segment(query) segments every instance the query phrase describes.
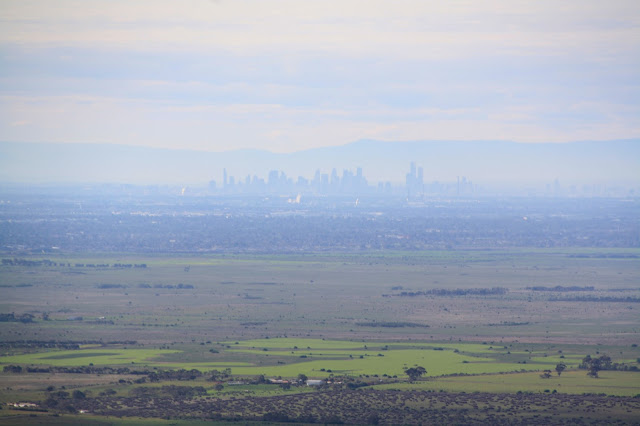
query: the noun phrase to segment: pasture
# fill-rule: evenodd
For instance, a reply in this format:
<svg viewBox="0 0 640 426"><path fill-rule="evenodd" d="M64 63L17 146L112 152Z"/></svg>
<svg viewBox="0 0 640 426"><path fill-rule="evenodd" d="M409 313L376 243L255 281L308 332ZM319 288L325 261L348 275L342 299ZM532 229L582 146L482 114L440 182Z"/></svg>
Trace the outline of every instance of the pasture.
<svg viewBox="0 0 640 426"><path fill-rule="evenodd" d="M151 358L160 356L164 354L180 352L175 350L139 349L99 350L95 349L84 349L80 350L57 351L9 356L1 358L3 364L14 364L64 366L111 365L134 364L142 364Z"/></svg>
<svg viewBox="0 0 640 426"><path fill-rule="evenodd" d="M0 265L0 312L7 321L0 322L0 365L75 367L80 366L120 366L152 370L196 369L208 374L229 369L233 378L277 377L344 378L364 381L389 397L392 389L428 392L484 392L581 395L585 393L625 396L640 395L640 372L602 371L596 380L576 368L585 355L607 355L627 367L638 366L640 275L637 265L637 250L533 250L367 253L369 254L165 256L99 255L77 257L61 255L49 259L52 263L38 266ZM135 383L136 377L80 374L2 372L0 378L2 403L18 398L45 401L47 386L81 390L95 398L105 390L116 389L116 397L125 397L136 388L151 385ZM201 378L188 385L202 385L209 396L224 398L285 396L309 393L309 389L247 384L215 391L213 383ZM422 380L409 384L404 369L421 365L428 371ZM568 368L559 378L553 368L561 362ZM113 267L117 264L146 264L144 268ZM539 378L545 368L553 371L550 379ZM571 291L551 291L557 286Z"/></svg>
<svg viewBox="0 0 640 426"><path fill-rule="evenodd" d="M296 377L299 373L312 377L328 377L332 375L402 377L405 369L419 365L427 368L429 377L456 374L478 374L506 372L534 371L554 368L556 364L563 363L570 369L575 369L587 353L574 353L575 348L557 350L550 346L529 344L527 350L518 350L518 346L500 346L491 344L459 343L449 343L353 341L290 338L273 338L219 343L207 345L189 345L176 349L148 349L130 348L114 345L99 348L95 346L73 350L53 350L0 357L0 365L93 366L128 366L160 368L211 370L229 368L234 375L247 376L264 375L270 377ZM620 358L620 354L640 353L633 347L614 355L615 362L626 365L635 365L637 360ZM577 347L582 350L600 348ZM205 351L201 347L213 349Z"/></svg>
<svg viewBox="0 0 640 426"><path fill-rule="evenodd" d="M30 313L37 320L30 324L4 323L0 329L2 341L31 340L117 341L130 340L157 347L168 344L275 337L396 341L535 342L619 345L632 344L638 333L637 315L640 277L636 259L603 257L576 257L579 253L554 250L511 251L470 251L399 253L387 255L208 256L140 257L106 255L92 258L52 257L57 266L1 266L3 298L0 302L0 312ZM487 289L502 287L508 292L497 295L428 295L429 291L441 289ZM593 286L594 291L563 293L532 291L526 288L562 286ZM147 268L113 268L121 263L146 264ZM569 296L588 297L587 301L564 300ZM44 313L50 321L39 321Z"/></svg>
<svg viewBox="0 0 640 426"><path fill-rule="evenodd" d="M626 372L614 371L605 371L600 373L597 379L588 377L583 370L563 372L559 377L553 372L552 378L546 379L541 378L539 372L525 372L514 374L492 374L457 377L440 377L414 383L399 383L375 385L374 389L401 390L423 390L453 392L463 392L516 393L520 392L543 393L588 394L600 394L622 396L635 396L640 394L640 373L630 374Z"/></svg>
<svg viewBox="0 0 640 426"><path fill-rule="evenodd" d="M200 345L171 350L161 349L90 348L73 350L55 350L2 357L0 365L49 366L67 367L94 366L129 367L147 369L195 369L206 373L215 370L225 370L234 377L279 377L293 379L302 374L310 378L327 379L334 377L348 377L383 382L396 382L392 384L383 385L383 389L410 389L414 386L424 390L517 392L515 391L540 391L552 388L560 392L577 393L589 392L632 396L640 393L640 372L605 371L599 379L587 378L584 370L576 370L583 356L565 349L561 358L557 351L549 357L550 348L540 345L528 345L529 349L510 351L508 346L495 347L490 344L446 343L439 344L418 342L400 344L396 342L346 341L291 338L278 338L219 343L216 352L217 361L208 361L194 357L194 352ZM418 384L396 383L406 381L405 369L422 365L427 371L423 378L429 379ZM554 368L559 363L564 363L568 369L557 378ZM617 363L632 366L638 363L634 360L613 358ZM540 374L543 370L552 370L552 378L541 379ZM190 362L183 361L190 356L194 359Z"/></svg>

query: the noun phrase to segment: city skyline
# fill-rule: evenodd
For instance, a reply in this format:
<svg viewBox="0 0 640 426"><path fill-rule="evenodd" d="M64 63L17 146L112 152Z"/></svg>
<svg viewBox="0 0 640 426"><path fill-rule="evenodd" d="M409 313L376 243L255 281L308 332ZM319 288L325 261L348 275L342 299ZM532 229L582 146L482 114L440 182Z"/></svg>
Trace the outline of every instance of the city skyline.
<svg viewBox="0 0 640 426"><path fill-rule="evenodd" d="M270 170L266 179L251 173L242 178L229 174L225 167L222 171L222 181L210 180L207 188L209 194L228 195L273 195L289 197L288 203L299 204L302 196L364 196L368 195L397 196L405 197L409 200L423 200L431 196L493 196L500 193L513 195L514 187L490 185L478 185L466 176L456 176L452 179L424 181L424 167L412 161L403 181L368 181L362 167L355 167L355 171L343 168L341 176L336 168L331 168L331 173L325 173L320 169L316 169L312 178L288 176L286 172L281 170ZM609 185L567 184L555 178L554 181L517 189L522 194L540 196L616 196L635 195L634 189ZM188 186L184 186L181 192L184 196Z"/></svg>
<svg viewBox="0 0 640 426"><path fill-rule="evenodd" d="M304 180L320 182L325 174L326 186L331 182L332 169L336 169L335 174L350 179L343 171L347 170L357 180L364 178L373 185L390 183L409 187L413 193L420 192L422 183L455 182L465 176L480 186L523 188L544 186L558 181L565 185L637 188L640 181L640 140L622 141L601 141L566 144L522 144L498 141L470 142L426 141L388 143L377 141L358 141L344 146L301 151L290 154L280 154L263 151L238 150L225 153L208 153L199 151L158 149L109 145L77 144L40 144L31 149L31 145L0 142L0 183L98 183L203 185L215 179L219 188L224 186L223 168L238 182L246 183L248 175L251 182L261 186L260 179L269 182L269 172L276 170L293 178L304 177L299 185L304 186ZM276 176L272 175L270 180L277 182Z"/></svg>

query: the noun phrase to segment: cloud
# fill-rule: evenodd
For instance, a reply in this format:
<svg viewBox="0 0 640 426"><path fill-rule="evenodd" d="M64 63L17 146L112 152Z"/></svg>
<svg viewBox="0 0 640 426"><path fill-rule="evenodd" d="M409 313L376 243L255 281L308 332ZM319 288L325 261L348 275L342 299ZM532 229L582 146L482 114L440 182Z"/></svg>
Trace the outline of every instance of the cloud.
<svg viewBox="0 0 640 426"><path fill-rule="evenodd" d="M343 144L359 138L402 139L510 139L535 142L639 137L640 8L635 0L606 2L586 0L514 2L506 1L470 2L352 0L348 1L250 0L219 1L83 1L8 0L0 3L0 128L3 138L20 141L44 141L109 142L219 150L235 147L270 148L286 152L304 147Z"/></svg>
<svg viewBox="0 0 640 426"><path fill-rule="evenodd" d="M117 143L171 148L176 147L217 151L245 148L262 148L280 152L288 152L307 148L341 144L363 138L386 140L444 139L451 140L505 139L532 142L552 141L563 142L579 139L610 139L627 137L628 127L625 122L607 118L595 120L602 112L599 105L581 105L572 111L563 112L561 106L550 112L546 104L514 108L497 106L487 110L480 108L461 109L405 108L374 106L349 109L335 109L312 106L305 107L268 104L180 104L147 100L80 96L0 97L0 112L5 121L0 122L0 131L7 140L26 140L31 141ZM21 121L32 123L27 129L10 125ZM545 114L562 116L557 120L542 119ZM591 116L588 121L581 117L586 114Z"/></svg>
<svg viewBox="0 0 640 426"><path fill-rule="evenodd" d="M4 18L0 36L4 42L45 46L88 46L143 50L152 49L206 49L250 53L269 51L307 52L312 51L370 55L378 53L394 56L430 59L473 56L500 51L514 55L547 54L629 52L636 46L638 6L634 2L566 1L561 4L547 1L527 2L492 1L488 2L382 1L246 1L240 0L213 4L207 1L184 1L179 6L169 1L94 1L56 1L8 1L3 3Z"/></svg>

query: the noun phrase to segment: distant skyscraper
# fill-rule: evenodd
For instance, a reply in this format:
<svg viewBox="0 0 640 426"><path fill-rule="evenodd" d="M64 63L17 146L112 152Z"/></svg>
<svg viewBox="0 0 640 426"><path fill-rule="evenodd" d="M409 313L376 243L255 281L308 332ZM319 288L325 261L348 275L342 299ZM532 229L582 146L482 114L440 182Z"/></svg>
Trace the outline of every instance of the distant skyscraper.
<svg viewBox="0 0 640 426"><path fill-rule="evenodd" d="M406 176L406 182L407 195L410 197L419 193L424 193L423 182L423 167L416 168L416 163L411 161L410 166L410 172Z"/></svg>
<svg viewBox="0 0 640 426"><path fill-rule="evenodd" d="M272 187L276 187L278 183L279 179L279 173L277 170L273 170L269 172L268 179L268 185Z"/></svg>
<svg viewBox="0 0 640 426"><path fill-rule="evenodd" d="M321 189L322 193L327 193L329 188L329 176L327 173L323 173L322 175L321 173Z"/></svg>
<svg viewBox="0 0 640 426"><path fill-rule="evenodd" d="M333 168L332 171L330 184L332 188L332 190L336 191L340 183L340 179L335 168Z"/></svg>
<svg viewBox="0 0 640 426"><path fill-rule="evenodd" d="M332 169L330 174L322 173L319 169L315 171L314 178L310 179L300 176L296 179L287 176L285 172L277 170L271 170L265 180L254 175L249 174L236 180L234 176L229 175L226 168L223 168L223 178L219 189L221 193L234 194L253 194L266 193L275 194L294 193L307 194L311 193L332 195L343 194L357 195L375 192L375 187L370 187L361 167L356 167L355 172L345 168L340 176L336 168ZM214 182L211 188L215 188Z"/></svg>

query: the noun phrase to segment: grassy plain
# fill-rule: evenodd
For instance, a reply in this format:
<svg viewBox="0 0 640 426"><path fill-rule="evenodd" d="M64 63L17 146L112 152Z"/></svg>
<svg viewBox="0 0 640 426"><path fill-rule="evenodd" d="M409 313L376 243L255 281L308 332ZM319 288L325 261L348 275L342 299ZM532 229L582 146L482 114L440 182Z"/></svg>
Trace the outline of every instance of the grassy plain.
<svg viewBox="0 0 640 426"><path fill-rule="evenodd" d="M555 391L560 393L577 394L590 393L623 396L635 396L640 394L640 374L616 371L608 371L600 372L599 378L595 379L587 376L583 370L568 371L559 376L554 372L550 379L542 379L539 372L525 372L513 374L493 374L458 377L439 377L412 383L399 383L375 385L374 389L417 390L423 390L453 392L479 392L512 393L522 392L547 393Z"/></svg>
<svg viewBox="0 0 640 426"><path fill-rule="evenodd" d="M572 252L531 250L514 252L439 252L356 255L280 256L143 257L105 256L81 259L61 257L50 259L64 266L42 267L1 266L4 299L0 303L0 312L30 312L37 316L46 311L52 321L27 325L5 324L0 329L2 340L94 339L101 338L106 341L129 339L152 345L273 337L326 338L381 340L458 341L509 341L625 345L639 334L635 303L550 301L551 296L568 296L527 290L530 286L594 286L596 291L579 294L589 296L640 297L637 260L605 257L583 258ZM478 297L433 296L401 297L400 292L423 292L435 289L466 289L504 287L510 291L505 295ZM74 265L126 263L147 263L147 268L103 268L75 267ZM394 328L371 325L375 323L404 322L424 326ZM83 316L83 322L67 321L72 316ZM178 283L194 287L177 289Z"/></svg>
<svg viewBox="0 0 640 426"><path fill-rule="evenodd" d="M55 366L121 365L122 364L142 364L151 358L160 356L169 353L176 353L181 351L173 350L143 349L111 349L107 350L85 349L78 350L56 351L9 356L1 358L3 364L41 364Z"/></svg>
<svg viewBox="0 0 640 426"><path fill-rule="evenodd" d="M575 368L585 355L607 354L616 362L634 366L640 355L640 324L638 320L640 271L635 258L620 258L619 254L639 255L639 250L532 250L508 251L461 251L344 255L340 254L259 256L136 256L48 257L56 266L0 265L0 313L32 316L32 322L0 322L0 365L127 366L164 369L230 370L233 376L295 377L302 373L313 379L343 375L371 380L404 381L378 385L382 389L505 393L530 392L589 393L632 396L640 393L640 373L607 371L594 380ZM71 375L67 376L0 373L2 403L18 398L44 400L44 388L56 380L56 385L96 393L113 386L121 396L142 385L97 379L94 385ZM238 387L215 391L211 382L201 382L213 396L249 395L258 396L289 395L292 391ZM507 288L505 294L429 294L433 290L474 289ZM426 367L428 380L412 384L405 382L404 368L418 365ZM593 286L594 290L566 292L533 291L532 286ZM562 362L569 368L559 377L540 379L540 371ZM114 263L146 264L147 268L113 268ZM29 377L28 386L19 387L20 377Z"/></svg>
<svg viewBox="0 0 640 426"><path fill-rule="evenodd" d="M409 343L401 344L392 342L348 341L290 338L275 338L233 342L229 344L219 343L213 356L210 351L203 353L203 359L193 355L200 345L178 349L142 349L112 348L99 350L95 348L71 350L55 350L0 357L0 365L93 366L130 366L151 368L196 369L204 371L230 369L234 375L248 376L263 375L270 377L296 377L299 373L311 377L328 377L332 375L402 377L405 369L420 365L426 368L430 377L454 374L478 374L553 369L557 363L564 363L569 369L577 367L584 355L570 352L548 354L550 348L536 345L525 351L510 351L508 346L495 347L489 344ZM617 363L636 364L633 359L616 359ZM193 357L191 361L184 360L189 356ZM216 356L216 361L206 360Z"/></svg>

